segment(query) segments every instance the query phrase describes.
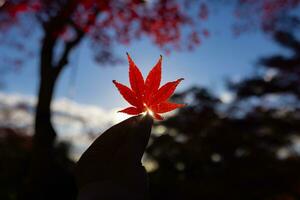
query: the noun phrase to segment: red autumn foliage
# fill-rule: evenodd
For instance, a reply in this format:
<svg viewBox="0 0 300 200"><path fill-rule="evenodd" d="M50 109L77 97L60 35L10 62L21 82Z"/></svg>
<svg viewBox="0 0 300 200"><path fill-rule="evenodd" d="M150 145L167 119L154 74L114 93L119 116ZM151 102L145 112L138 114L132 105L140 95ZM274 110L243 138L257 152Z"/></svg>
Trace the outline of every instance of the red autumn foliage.
<svg viewBox="0 0 300 200"><path fill-rule="evenodd" d="M162 120L164 118L159 114L165 113L184 106L184 104L178 104L169 102L168 100L174 92L178 84L183 80L182 78L175 81L169 82L164 85L160 87L161 78L161 74L162 56L157 63L149 73L145 81L140 71L129 55L127 53L129 64L129 79L131 88L128 87L114 80L113 82L118 89L120 93L126 101L132 105L132 106L119 111L125 113L132 115L137 115L144 112L149 112L154 118L158 120Z"/></svg>
<svg viewBox="0 0 300 200"><path fill-rule="evenodd" d="M153 42L163 48L174 45L178 46L179 42L183 47L186 43L182 41L189 41L189 36L184 34L180 28L184 25L191 26L196 22L207 17L206 6L202 3L200 8L202 16L200 20L193 17L186 8L184 2L173 0L168 1L162 0L153 1L135 0L122 1L114 0L106 0L102 1L90 0L74 0L70 1L58 0L53 1L45 0L12 0L6 2L0 9L0 30L7 30L16 25L21 25L26 26L27 22L23 21L21 16L25 15L30 17L35 21L42 24L42 27L48 26L46 32L52 32L53 37L65 40L66 36L66 32L70 32L69 30L84 32L86 36L90 38L92 42L104 46L108 43L110 47L113 41L127 44L132 40L145 35L151 38ZM202 28L198 27L195 31L201 32ZM111 42L106 42L98 38L104 38ZM30 21L30 18L25 19Z"/></svg>

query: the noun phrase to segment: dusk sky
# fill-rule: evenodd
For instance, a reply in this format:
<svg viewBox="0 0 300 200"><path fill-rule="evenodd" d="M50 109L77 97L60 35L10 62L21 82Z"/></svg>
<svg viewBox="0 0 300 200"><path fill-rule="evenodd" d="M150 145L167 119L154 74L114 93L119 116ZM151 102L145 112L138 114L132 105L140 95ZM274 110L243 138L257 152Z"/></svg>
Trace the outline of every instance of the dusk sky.
<svg viewBox="0 0 300 200"><path fill-rule="evenodd" d="M236 81L255 72L255 66L258 59L264 56L271 55L278 52L282 53L282 48L272 41L271 37L256 28L237 37L233 33L232 25L236 22L232 15L233 11L229 8L213 12L202 26L210 30L210 36L206 38L202 37L201 45L192 51L171 52L168 56L148 39L144 38L133 41L129 46L115 46L114 50L117 55L124 59L125 63L114 66L101 65L93 60L93 50L88 41L84 40L72 53L69 66L63 73L58 82L52 107L54 124L61 140L71 141L74 146L72 154L76 160L91 142L89 135L83 133L90 132L99 134L109 126L129 117L125 114L117 113L117 110L128 105L113 85L112 80L117 80L122 83L128 85L128 66L126 57L128 51L145 76L158 60L160 54L163 54L163 83L181 78L186 78L179 86L177 91L181 91L192 86L203 86L207 87L216 94L220 96L223 101L229 101L231 97L226 89L225 82L229 79ZM0 91L0 107L17 109L8 120L6 115L0 116L1 124L23 127L32 127L34 119L34 113L18 109L19 104L27 104L33 111L35 106L38 82L38 54L34 58L27 59L19 71L3 75L5 85ZM40 37L32 37L26 41L31 49L37 54L40 50L35 47L39 42ZM2 46L0 52L6 55L12 55L17 57L15 52ZM20 36L12 32L8 37L18 40Z"/></svg>

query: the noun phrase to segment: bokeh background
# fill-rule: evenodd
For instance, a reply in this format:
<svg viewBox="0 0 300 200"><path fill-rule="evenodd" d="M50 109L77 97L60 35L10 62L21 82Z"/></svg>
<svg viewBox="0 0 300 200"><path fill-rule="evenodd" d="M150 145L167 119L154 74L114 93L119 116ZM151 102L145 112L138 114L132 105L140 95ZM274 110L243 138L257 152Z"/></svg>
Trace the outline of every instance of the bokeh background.
<svg viewBox="0 0 300 200"><path fill-rule="evenodd" d="M76 193L73 177L74 164L86 149L104 130L129 116L115 112L126 105L111 82L115 79L128 85L128 66L125 53L129 52L145 76L163 54L163 83L183 76L186 80L181 84L172 101L188 103L186 107L166 115L166 120L156 122L143 162L149 174L151 199L203 199L207 200L222 199L295 200L300 198L300 107L299 103L300 91L300 0L101 0L0 0L0 177L0 199L16 199L31 192L37 192L46 179L51 184L51 194L62 194L57 199L75 199ZM52 199L45 194L44 199Z"/></svg>

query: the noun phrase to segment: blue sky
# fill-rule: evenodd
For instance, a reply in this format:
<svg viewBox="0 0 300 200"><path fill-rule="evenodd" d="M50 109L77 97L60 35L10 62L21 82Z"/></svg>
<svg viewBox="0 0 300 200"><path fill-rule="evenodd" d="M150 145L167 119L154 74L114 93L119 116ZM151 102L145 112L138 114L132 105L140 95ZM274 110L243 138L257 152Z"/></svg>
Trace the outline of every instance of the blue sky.
<svg viewBox="0 0 300 200"><path fill-rule="evenodd" d="M133 42L128 46L119 46L115 47L115 53L125 59L128 51L145 76L157 61L161 53L163 57L163 83L182 77L186 79L178 86L178 91L183 90L195 85L207 87L217 94L226 93L225 79L240 79L254 73L256 61L261 57L284 52L282 48L272 41L270 37L258 30L236 37L232 32L232 25L234 21L230 8L223 8L210 16L208 21L202 25L209 30L212 35L208 38L202 38L202 43L195 51L173 52L168 56L145 38ZM76 160L91 142L90 134L81 134L88 132L100 133L108 127L128 117L128 115L117 113L118 109L127 105L111 82L115 79L128 85L128 67L127 63L114 66L101 66L93 60L92 50L88 42L84 41L79 47L72 52L70 65L63 73L58 82L52 109L54 115L52 120L62 140L71 141L74 146L72 153ZM34 57L27 59L21 70L16 73L10 73L0 77L5 79L5 87L0 90L0 103L15 110L9 115L2 116L0 111L0 119L6 119L5 124L12 124L27 127L33 127L34 113L25 111L18 107L19 103L26 103L30 108L34 108L38 85L38 56ZM35 45L39 43L40 37L35 37L38 33L25 41L38 55L40 49ZM15 51L2 44L0 51L2 55L18 56ZM22 40L15 31L0 40L8 38L15 40ZM31 29L30 23L27 27Z"/></svg>
<svg viewBox="0 0 300 200"><path fill-rule="evenodd" d="M225 9L216 14L212 15L204 25L210 30L211 34L210 38L202 38L202 44L195 51L173 52L167 57L162 51L145 38L133 42L128 46L118 46L115 50L116 54L126 58L125 52L129 52L145 76L157 60L160 54L164 55L163 66L163 83L183 77L186 80L179 86L178 90L183 90L194 85L204 86L208 87L217 93L221 93L225 90L224 83L226 78L240 78L250 74L254 71L255 64L258 58L281 51L283 50L267 36L259 31L255 31L236 37L232 32L231 26L234 22L230 9ZM90 47L87 42L83 42L72 54L70 66L64 72L59 80L56 91L55 98L67 97L79 103L95 105L107 109L125 106L126 102L119 96L111 81L115 79L123 83L128 84L128 67L127 63L114 66L101 66L93 60ZM6 87L1 90L6 93L17 93L36 96L38 83L38 62L37 58L28 60L21 71L17 73L11 73L5 76ZM6 50L2 48L0 52Z"/></svg>

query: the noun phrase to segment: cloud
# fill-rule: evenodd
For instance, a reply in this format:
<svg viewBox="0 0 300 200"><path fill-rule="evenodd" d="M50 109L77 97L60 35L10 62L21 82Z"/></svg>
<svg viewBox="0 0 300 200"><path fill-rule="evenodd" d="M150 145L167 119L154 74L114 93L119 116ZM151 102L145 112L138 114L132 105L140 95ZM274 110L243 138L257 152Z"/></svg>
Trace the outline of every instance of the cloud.
<svg viewBox="0 0 300 200"><path fill-rule="evenodd" d="M231 103L234 99L235 97L233 96L235 95L227 91L225 91L220 94L220 98L223 103L227 104Z"/></svg>
<svg viewBox="0 0 300 200"><path fill-rule="evenodd" d="M62 98L53 101L52 108L53 116L52 121L58 133L59 140L70 141L73 145L71 154L76 159L80 156L83 151L91 144L92 140L110 126L123 120L129 116L115 112L120 109L119 108L108 110L98 106L81 104L66 98ZM28 133L32 133L34 121L34 117L36 101L36 97L20 94L16 94L0 93L0 126L6 126L26 129Z"/></svg>

